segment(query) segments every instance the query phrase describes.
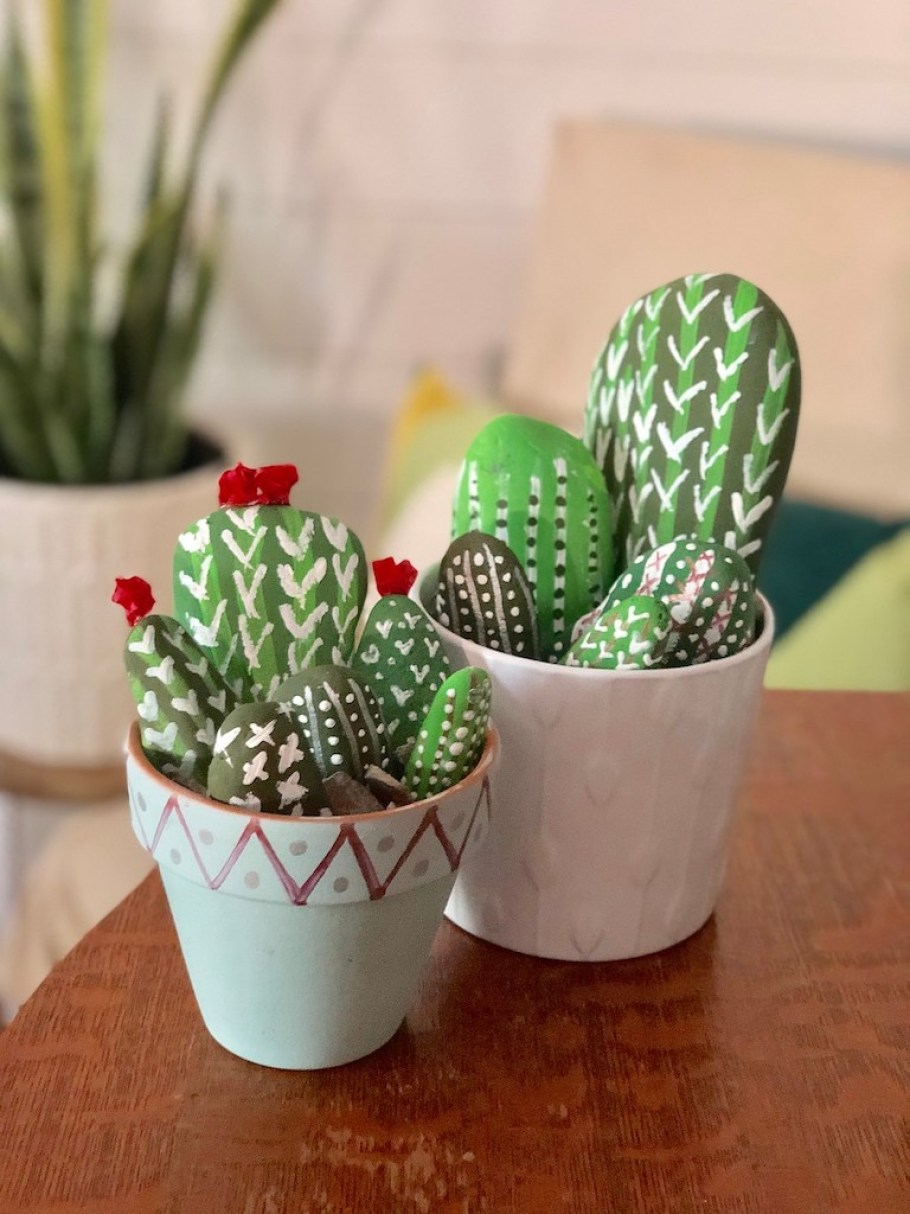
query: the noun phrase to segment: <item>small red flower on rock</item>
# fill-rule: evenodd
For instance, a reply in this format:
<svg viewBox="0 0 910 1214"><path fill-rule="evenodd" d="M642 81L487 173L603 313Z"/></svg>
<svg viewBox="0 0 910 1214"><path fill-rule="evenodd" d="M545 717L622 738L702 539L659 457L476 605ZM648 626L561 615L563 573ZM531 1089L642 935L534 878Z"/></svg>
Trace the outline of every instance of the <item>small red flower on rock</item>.
<svg viewBox="0 0 910 1214"><path fill-rule="evenodd" d="M419 573L410 561L405 560L397 563L392 556L371 562L377 589L381 597L396 594L408 595Z"/></svg>
<svg viewBox="0 0 910 1214"><path fill-rule="evenodd" d="M132 627L151 612L155 604L155 600L149 582L138 576L123 578L119 577L115 579L115 588L111 597L112 602L124 608L128 624Z"/></svg>
<svg viewBox="0 0 910 1214"><path fill-rule="evenodd" d="M257 482L257 471L238 463L235 467L224 472L219 479L219 506L237 506L250 505L256 503L258 495Z"/></svg>
<svg viewBox="0 0 910 1214"><path fill-rule="evenodd" d="M292 464L280 464L261 467L255 474L258 493L257 500L258 504L285 505L289 504L290 489L297 483L299 478L297 468Z"/></svg>

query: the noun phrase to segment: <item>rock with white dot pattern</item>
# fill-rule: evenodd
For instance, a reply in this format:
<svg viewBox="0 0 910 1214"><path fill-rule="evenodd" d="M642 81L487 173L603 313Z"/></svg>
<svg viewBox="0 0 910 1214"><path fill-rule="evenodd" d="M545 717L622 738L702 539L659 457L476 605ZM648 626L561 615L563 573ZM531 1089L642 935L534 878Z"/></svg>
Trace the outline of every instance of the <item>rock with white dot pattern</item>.
<svg viewBox="0 0 910 1214"><path fill-rule="evenodd" d="M671 618L668 606L649 595L634 595L600 613L584 630L572 646L564 661L567 666L603 669L652 669L660 666L671 634Z"/></svg>
<svg viewBox="0 0 910 1214"><path fill-rule="evenodd" d="M610 582L613 568L612 509L600 467L581 441L555 425L517 415L503 415L492 420L474 439L464 459L454 500L452 535L459 536L473 530L492 535L509 546L523 568L536 601L541 657L557 663L567 650L573 621L600 602Z"/></svg>
<svg viewBox="0 0 910 1214"><path fill-rule="evenodd" d="M292 676L279 685L274 699L288 706L323 777L328 777L338 771L345 771L355 779L362 780L367 767L373 764L387 769L391 754L381 710L372 689L362 676L343 666L322 665L312 667Z"/></svg>
<svg viewBox="0 0 910 1214"><path fill-rule="evenodd" d="M417 740L409 758L403 781L407 788L419 799L433 796L458 783L475 767L483 751L489 726L492 686L488 675L483 669L468 667L453 673L439 689L418 733Z"/></svg>
<svg viewBox="0 0 910 1214"><path fill-rule="evenodd" d="M315 816L329 812L329 804L318 768L303 738L300 725L284 705L274 702L259 702L239 705L225 719L217 733L208 774L208 795L216 800L253 811L298 816Z"/></svg>
<svg viewBox="0 0 910 1214"><path fill-rule="evenodd" d="M735 654L749 645L754 638L756 618L756 596L753 576L747 563L736 551L689 536L681 536L640 555L614 583L598 611L608 611L632 596L649 595L666 604L671 618L671 631L662 661L663 666L694 665ZM590 623L590 619L583 619L575 626L578 634Z"/></svg>
<svg viewBox="0 0 910 1214"><path fill-rule="evenodd" d="M439 623L464 638L504 653L537 660L540 656L536 603L520 561L505 542L483 532L473 531L458 537L452 541L440 565L434 612Z"/></svg>

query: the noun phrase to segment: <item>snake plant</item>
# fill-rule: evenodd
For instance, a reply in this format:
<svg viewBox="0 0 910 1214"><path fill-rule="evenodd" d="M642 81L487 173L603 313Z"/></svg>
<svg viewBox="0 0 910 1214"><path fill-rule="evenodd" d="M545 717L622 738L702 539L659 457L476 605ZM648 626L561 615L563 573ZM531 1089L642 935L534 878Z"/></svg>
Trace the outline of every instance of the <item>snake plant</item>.
<svg viewBox="0 0 910 1214"><path fill-rule="evenodd" d="M191 224L201 157L212 121L237 62L279 0L237 0L212 64L181 166L172 168L170 115L162 105L149 155L141 215L118 273L113 307L100 308L99 284L104 265L97 187L101 126L100 98L107 22L107 0L41 0L45 54L30 53L21 34L15 4L10 4L0 94L0 472L33 481L73 483L121 482L159 477L181 469L188 456L188 432L181 408L183 391L200 342L218 263L223 208L220 203L207 233L198 237Z"/></svg>

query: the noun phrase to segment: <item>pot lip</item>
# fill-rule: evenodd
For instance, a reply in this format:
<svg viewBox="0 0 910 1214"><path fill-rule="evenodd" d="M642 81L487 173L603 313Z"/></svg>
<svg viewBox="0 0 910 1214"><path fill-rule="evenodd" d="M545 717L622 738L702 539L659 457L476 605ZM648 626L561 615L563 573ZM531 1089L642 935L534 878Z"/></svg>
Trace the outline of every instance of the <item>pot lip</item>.
<svg viewBox="0 0 910 1214"><path fill-rule="evenodd" d="M546 671L546 675L536 676L561 679L583 679L590 687L593 677L605 682L624 681L645 678L652 682L662 682L704 678L710 672L729 671L738 666L746 666L763 660L768 654L774 637L776 624L773 608L762 592L756 591L761 629L756 639L748 646L737 653L694 665L645 669L630 669L602 670L594 668L570 667L509 654L478 645L476 642L462 638L433 619L434 626L452 645L460 647L466 656L483 655L483 660L504 668L529 672Z"/></svg>
<svg viewBox="0 0 910 1214"><path fill-rule="evenodd" d="M374 812L344 815L293 817L289 815L257 812L225 804L180 785L158 771L150 762L142 749L138 721L132 720L125 743L127 765L133 764L143 776L159 786L170 795L179 795L185 802L213 810L232 818L257 821L271 826L275 824L335 827L366 822L387 822L395 817L419 811L425 812L475 784L481 784L490 776L500 750L500 737L495 725L491 722L483 752L477 764L463 780L435 796Z"/></svg>
<svg viewBox="0 0 910 1214"><path fill-rule="evenodd" d="M228 445L224 437L206 430L192 427L188 434L212 449L202 463L166 476L140 480L80 483L76 484L31 480L0 474L0 493L39 497L55 497L60 500L85 501L91 496L99 498L132 493L149 493L163 490L173 492L174 488L193 484L201 478L209 478L226 467L229 459Z"/></svg>

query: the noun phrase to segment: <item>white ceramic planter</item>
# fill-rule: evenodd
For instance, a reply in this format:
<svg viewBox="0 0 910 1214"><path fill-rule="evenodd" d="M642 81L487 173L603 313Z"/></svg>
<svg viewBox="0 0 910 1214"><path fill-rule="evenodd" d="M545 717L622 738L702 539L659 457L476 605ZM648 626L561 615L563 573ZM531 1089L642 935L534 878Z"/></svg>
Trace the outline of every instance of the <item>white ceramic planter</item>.
<svg viewBox="0 0 910 1214"><path fill-rule="evenodd" d="M479 765L463 782L435 798L372 814L329 818L295 818L247 813L191 793L158 774L143 756L135 724L128 738L127 769L132 824L139 841L158 863L198 1007L210 1034L229 1051L256 1063L287 1069L316 1069L346 1063L376 1050L391 1038L407 1014L461 862L476 852L490 831L490 778L498 757L498 737L493 730Z"/></svg>
<svg viewBox="0 0 910 1214"><path fill-rule="evenodd" d="M462 868L445 914L470 933L513 950L549 958L600 961L644 955L676 944L701 927L712 913L723 881L735 800L758 707L774 627L772 611L763 599L763 628L751 648L732 657L689 668L633 672L584 670L538 663L497 653L440 630L455 665L476 665L488 670L494 685L493 710L502 741L502 762L495 786L496 816L486 849Z"/></svg>
<svg viewBox="0 0 910 1214"><path fill-rule="evenodd" d="M139 574L153 584L158 610L171 611L171 561L175 536L189 523L217 507L217 479L222 464L213 462L187 473L156 481L119 486L49 486L0 478L0 658L4 667L0 703L0 750L44 764L88 766L116 763L122 754L122 740L134 711L123 671L122 647L126 632L122 611L109 603L115 576Z"/></svg>

